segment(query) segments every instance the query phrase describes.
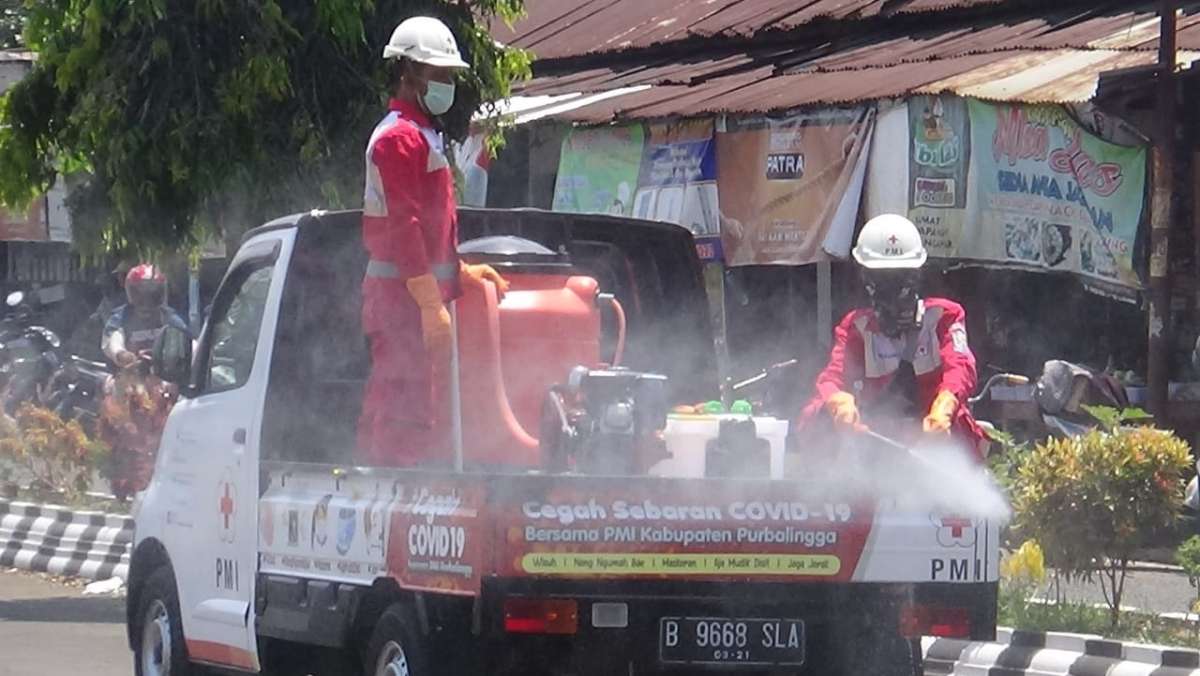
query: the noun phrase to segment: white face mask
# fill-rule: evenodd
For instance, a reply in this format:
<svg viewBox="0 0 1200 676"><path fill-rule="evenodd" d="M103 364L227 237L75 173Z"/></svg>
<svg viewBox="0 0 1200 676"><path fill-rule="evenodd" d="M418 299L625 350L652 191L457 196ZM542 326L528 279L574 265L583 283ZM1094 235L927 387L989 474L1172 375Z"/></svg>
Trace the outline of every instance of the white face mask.
<svg viewBox="0 0 1200 676"><path fill-rule="evenodd" d="M430 80L427 84L427 88L423 98L423 102L428 112L432 115L441 115L447 112L453 104L455 93L455 85L451 83L444 83Z"/></svg>

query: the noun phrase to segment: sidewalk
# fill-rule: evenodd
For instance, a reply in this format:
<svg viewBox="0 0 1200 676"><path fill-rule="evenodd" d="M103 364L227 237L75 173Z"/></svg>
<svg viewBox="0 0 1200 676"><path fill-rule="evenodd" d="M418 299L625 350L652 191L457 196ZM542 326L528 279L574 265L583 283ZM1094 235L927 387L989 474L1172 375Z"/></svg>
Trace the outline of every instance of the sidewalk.
<svg viewBox="0 0 1200 676"><path fill-rule="evenodd" d="M1186 575L1178 567L1148 562L1138 562L1128 576L1121 607L1144 612L1159 614L1188 612L1197 592L1189 583ZM1100 578L1098 573L1090 583L1082 580L1063 582L1062 589L1067 600L1094 603L1104 603L1104 597L1100 587Z"/></svg>

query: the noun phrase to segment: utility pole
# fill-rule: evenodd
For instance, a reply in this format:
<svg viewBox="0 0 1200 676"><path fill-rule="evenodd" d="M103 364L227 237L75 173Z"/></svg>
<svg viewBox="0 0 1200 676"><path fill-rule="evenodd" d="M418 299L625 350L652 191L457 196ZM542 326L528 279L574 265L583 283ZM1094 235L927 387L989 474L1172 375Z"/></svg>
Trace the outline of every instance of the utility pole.
<svg viewBox="0 0 1200 676"><path fill-rule="evenodd" d="M1160 124L1153 148L1153 185L1151 209L1151 237L1148 326L1148 377L1150 410L1161 424L1168 424L1168 393L1170 353L1172 349L1170 307L1170 272L1169 239L1174 216L1173 202L1177 105L1174 73L1176 65L1176 0L1162 0L1160 4L1160 36L1157 87L1157 116Z"/></svg>

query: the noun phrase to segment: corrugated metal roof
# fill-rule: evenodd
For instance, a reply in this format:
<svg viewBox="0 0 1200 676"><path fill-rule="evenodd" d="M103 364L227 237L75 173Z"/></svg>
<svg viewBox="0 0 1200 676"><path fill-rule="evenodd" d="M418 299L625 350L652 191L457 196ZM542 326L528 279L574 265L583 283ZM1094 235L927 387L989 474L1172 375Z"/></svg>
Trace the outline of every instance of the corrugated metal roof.
<svg viewBox="0 0 1200 676"><path fill-rule="evenodd" d="M837 21L837 33L847 32L857 20L975 9L1016 5L1012 0L807 0L585 0L569 3L558 0L526 0L526 16L510 27L497 23L492 32L499 41L531 50L541 60L642 48L693 38L753 36L765 32L789 32L824 20L827 29ZM1099 26L1109 34L1127 26L1131 13L1112 15L1103 2L1085 3L1065 1L1038 8L1030 14L1053 14L1057 16L1037 20L1058 38L1046 36L1058 46L1086 47L1086 33ZM1132 0L1122 5L1152 18L1157 4L1148 0ZM1181 46L1200 49L1200 30L1180 35ZM1200 9L1199 2L1185 0L1182 4L1191 11ZM1157 42L1157 32L1145 34L1146 43ZM1091 24L1081 33L1075 30L1079 24ZM930 17L931 29L938 21Z"/></svg>
<svg viewBox="0 0 1200 676"><path fill-rule="evenodd" d="M892 0L585 0L568 4L560 0L525 0L526 16L510 28L499 24L493 27L493 35L502 42L532 50L542 59L641 47L684 38L723 35L750 35L763 30L788 30L822 19L853 19L877 17L886 12L891 16L1003 4L1004 0L911 0L907 2Z"/></svg>
<svg viewBox="0 0 1200 676"><path fill-rule="evenodd" d="M1101 72L1154 63L1157 56L1157 19L1152 12L1126 12L1056 23L1043 17L986 26L920 30L859 39L838 45L828 43L757 47L753 40L741 48L689 59L662 56L635 61L636 65L614 65L534 79L521 87L520 94L542 95L575 92L592 93L620 88L641 87L583 106L574 106L559 116L580 122L604 122L620 118L641 118L781 110L818 105L840 104L919 93L951 92L988 99L1033 102L1078 102L1092 98ZM1186 65L1200 56L1200 16L1182 16L1180 23L1180 45L1197 51L1181 51L1181 62ZM865 3L848 0L836 4L845 10ZM765 4L748 0L738 11ZM808 5L832 6L825 0L816 0ZM610 7L625 0L608 0Z"/></svg>

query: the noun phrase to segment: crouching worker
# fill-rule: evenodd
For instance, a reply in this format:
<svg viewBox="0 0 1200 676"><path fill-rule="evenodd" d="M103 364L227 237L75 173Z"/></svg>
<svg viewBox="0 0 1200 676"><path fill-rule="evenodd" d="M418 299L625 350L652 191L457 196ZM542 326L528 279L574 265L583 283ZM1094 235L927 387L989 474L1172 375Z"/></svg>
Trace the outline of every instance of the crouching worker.
<svg viewBox="0 0 1200 676"><path fill-rule="evenodd" d="M853 252L871 305L850 311L836 327L829 362L817 378L815 396L804 409L798 423L803 427L821 420L831 422L837 431L854 434L871 429L905 444L917 443L921 434L951 437L980 458L987 438L966 405L977 381L975 359L968 345L965 312L957 302L942 298L921 298L920 273L927 257L919 232L911 220L887 213L865 223Z"/></svg>

